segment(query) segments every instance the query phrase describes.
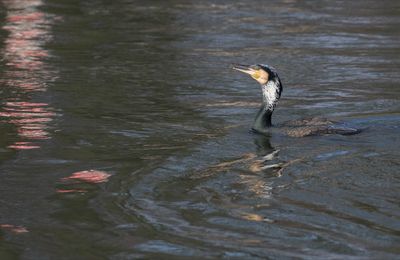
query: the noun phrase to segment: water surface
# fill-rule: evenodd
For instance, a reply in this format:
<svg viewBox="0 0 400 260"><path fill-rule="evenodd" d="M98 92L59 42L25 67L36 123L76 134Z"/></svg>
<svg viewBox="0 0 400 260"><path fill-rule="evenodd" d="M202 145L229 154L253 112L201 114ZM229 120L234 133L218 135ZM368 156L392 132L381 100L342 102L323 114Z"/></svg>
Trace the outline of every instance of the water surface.
<svg viewBox="0 0 400 260"><path fill-rule="evenodd" d="M400 73L400 22L398 1L234 1L130 1L4 0L0 3L0 259L141 259L192 258L263 259L267 258L392 259L399 257L400 229L399 193L400 151ZM229 65L234 62L271 64L278 70L285 89L273 117L274 123L311 116L331 117L364 129L360 135L290 138L276 130L269 136L257 136L247 132L262 98L256 82L230 70Z"/></svg>

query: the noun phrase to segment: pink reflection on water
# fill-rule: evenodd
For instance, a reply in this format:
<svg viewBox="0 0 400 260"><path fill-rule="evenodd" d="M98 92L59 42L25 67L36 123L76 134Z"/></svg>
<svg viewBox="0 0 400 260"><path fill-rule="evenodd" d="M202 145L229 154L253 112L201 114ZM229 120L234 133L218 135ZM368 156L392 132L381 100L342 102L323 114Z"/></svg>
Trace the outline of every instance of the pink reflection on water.
<svg viewBox="0 0 400 260"><path fill-rule="evenodd" d="M112 175L108 173L103 171L96 170L90 169L92 170L86 170L72 173L70 176L61 179L61 181L66 182L66 186L72 185L79 184L83 182L85 183L96 184L107 182L111 176ZM71 188L67 187L65 188L56 190L57 193L64 193L62 194L71 193L83 193L88 192L88 190L79 188Z"/></svg>
<svg viewBox="0 0 400 260"><path fill-rule="evenodd" d="M87 191L88 190L80 189L57 189L56 192L59 193L86 193Z"/></svg>
<svg viewBox="0 0 400 260"><path fill-rule="evenodd" d="M19 136L24 137L22 138L37 139L49 139L48 132L45 131L41 129L39 130L33 130L21 128L18 131Z"/></svg>
<svg viewBox="0 0 400 260"><path fill-rule="evenodd" d="M24 102L7 102L6 105L10 107L19 107L17 108L24 107L41 107L49 105L46 103L40 103Z"/></svg>
<svg viewBox="0 0 400 260"><path fill-rule="evenodd" d="M0 228L6 230L10 231L17 234L25 233L29 232L25 227L21 226L17 226L9 224L0 224Z"/></svg>
<svg viewBox="0 0 400 260"><path fill-rule="evenodd" d="M71 176L62 179L65 181L66 180L77 180L90 183L98 183L107 182L109 178L111 175L103 171L93 170L84 170L86 171L81 171L73 173Z"/></svg>
<svg viewBox="0 0 400 260"><path fill-rule="evenodd" d="M55 113L50 110L49 106L45 103L21 102L6 102L0 113L0 119L7 119L7 122L17 126L17 134L23 141L19 141L7 147L9 148L19 150L35 149L40 148L40 146L32 143L33 140L42 140L49 139L50 135L46 128L48 128L47 123L53 120Z"/></svg>
<svg viewBox="0 0 400 260"><path fill-rule="evenodd" d="M39 123L43 123L48 122L52 120L51 118L29 118L25 119L21 119L11 120L9 122L13 123L14 124L24 124Z"/></svg>
<svg viewBox="0 0 400 260"><path fill-rule="evenodd" d="M17 10L9 9L9 10L6 20L7 22L3 29L9 31L10 35L5 41L6 44L5 49L5 56L8 66L29 71L38 71L43 70L43 58L48 57L49 53L42 47L43 42L49 35L46 26L47 21L45 15L41 12L27 7L25 10ZM12 2L8 2L9 7L14 7ZM29 1L37 4L42 1ZM13 12L19 12L19 14L13 14Z"/></svg>
<svg viewBox="0 0 400 260"><path fill-rule="evenodd" d="M27 150L40 148L40 146L32 144L31 142L16 142L12 145L9 145L8 148L19 150Z"/></svg>
<svg viewBox="0 0 400 260"><path fill-rule="evenodd" d="M15 78L11 80L9 79L1 80L0 78L0 83L3 83L3 85L16 88L22 90L22 91L27 93L34 92L45 92L46 90L45 83L41 82L36 82L28 81L28 79L29 75L20 75L24 73L20 72L15 72L11 73L14 75L8 75L7 71L6 73L6 77L11 77ZM17 67L19 66L15 66L13 67Z"/></svg>
<svg viewBox="0 0 400 260"><path fill-rule="evenodd" d="M46 67L46 60L50 55L48 51L43 47L48 40L51 39L51 24L54 18L38 9L43 5L42 0L2 0L6 10L6 22L2 28L8 32L8 35L4 42L3 57L6 63L6 69L3 76L0 80L4 86L12 89L11 93L15 93L16 97L12 97L0 107L0 123L3 121L13 124L17 127L17 133L20 138L17 142L7 147L9 148L19 150L35 149L40 148L38 141L50 138L48 123L52 121L55 116L54 110L46 103L31 102L28 94L38 92L45 92L47 89L47 83L55 78L54 73Z"/></svg>
<svg viewBox="0 0 400 260"><path fill-rule="evenodd" d="M12 23L17 22L15 23L28 22L38 20L43 18L44 14L39 12L33 12L35 13L30 13L22 15L12 15L7 17L7 21ZM32 2L36 2L37 3L41 1L30 1Z"/></svg>

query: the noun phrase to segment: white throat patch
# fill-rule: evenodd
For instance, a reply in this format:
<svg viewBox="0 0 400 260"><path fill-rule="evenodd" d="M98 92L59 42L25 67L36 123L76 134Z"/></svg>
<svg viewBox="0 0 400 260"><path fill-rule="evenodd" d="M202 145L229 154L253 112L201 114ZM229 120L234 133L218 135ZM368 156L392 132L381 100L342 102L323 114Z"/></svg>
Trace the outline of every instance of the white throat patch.
<svg viewBox="0 0 400 260"><path fill-rule="evenodd" d="M266 85L262 85L263 100L267 107L266 108L273 110L279 98L279 89L275 82L273 81L269 81Z"/></svg>

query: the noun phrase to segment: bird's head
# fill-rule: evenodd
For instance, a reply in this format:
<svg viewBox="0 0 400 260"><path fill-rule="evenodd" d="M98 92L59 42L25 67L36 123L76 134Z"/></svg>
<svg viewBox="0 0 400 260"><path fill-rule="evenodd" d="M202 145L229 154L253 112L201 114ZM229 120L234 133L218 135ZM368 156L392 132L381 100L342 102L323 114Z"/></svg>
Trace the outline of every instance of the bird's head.
<svg viewBox="0 0 400 260"><path fill-rule="evenodd" d="M270 80L275 80L279 79L279 78L275 70L271 67L267 65L261 64L249 65L237 64L233 64L232 69L248 74L254 79L262 85L266 85Z"/></svg>
<svg viewBox="0 0 400 260"><path fill-rule="evenodd" d="M257 115L255 122L252 129L259 132L263 133L266 127L270 127L272 125L271 120L272 113L281 95L282 89L282 85L279 77L275 69L267 65L262 64L250 65L235 64L231 67L234 69L250 75L254 79L261 84L261 87L263 95L263 106Z"/></svg>

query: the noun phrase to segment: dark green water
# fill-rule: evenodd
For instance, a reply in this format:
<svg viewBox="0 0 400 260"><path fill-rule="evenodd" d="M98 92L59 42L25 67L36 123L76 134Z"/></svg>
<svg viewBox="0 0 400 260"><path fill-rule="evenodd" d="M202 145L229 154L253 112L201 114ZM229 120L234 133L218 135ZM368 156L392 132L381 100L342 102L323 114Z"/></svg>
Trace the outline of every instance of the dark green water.
<svg viewBox="0 0 400 260"><path fill-rule="evenodd" d="M272 259L394 259L400 256L400 73L400 2L395 0L378 1L152 1L2 0L0 7L0 259ZM274 123L310 116L324 116L339 119L366 130L359 135L289 138L275 130L270 137L255 136L248 132L261 99L257 83L229 69L229 64L236 63L269 63L279 71L285 89L273 118Z"/></svg>

